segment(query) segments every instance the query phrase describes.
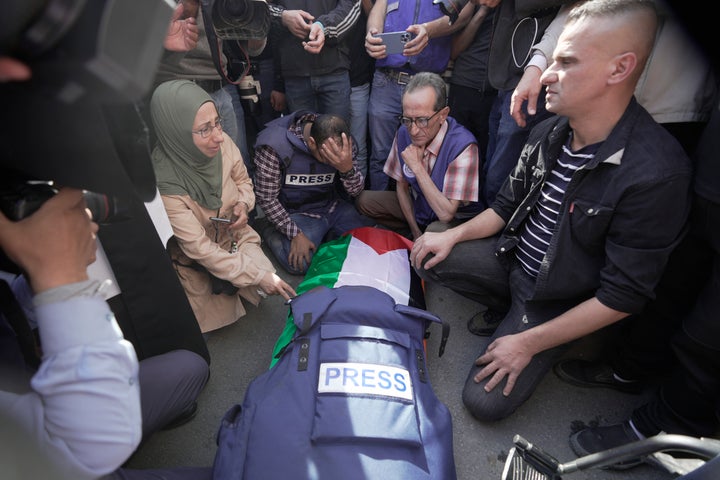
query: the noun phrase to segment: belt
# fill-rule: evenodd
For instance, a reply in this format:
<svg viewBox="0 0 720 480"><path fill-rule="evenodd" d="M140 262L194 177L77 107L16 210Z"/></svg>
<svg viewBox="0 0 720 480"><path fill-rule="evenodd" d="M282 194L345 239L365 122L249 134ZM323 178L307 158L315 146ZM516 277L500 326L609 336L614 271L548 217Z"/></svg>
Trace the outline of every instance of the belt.
<svg viewBox="0 0 720 480"><path fill-rule="evenodd" d="M193 80L193 82L208 93L212 93L220 89L224 86L222 80L211 80Z"/></svg>
<svg viewBox="0 0 720 480"><path fill-rule="evenodd" d="M393 81L401 85L406 85L409 81L415 74L391 68L382 67L378 69L387 77Z"/></svg>

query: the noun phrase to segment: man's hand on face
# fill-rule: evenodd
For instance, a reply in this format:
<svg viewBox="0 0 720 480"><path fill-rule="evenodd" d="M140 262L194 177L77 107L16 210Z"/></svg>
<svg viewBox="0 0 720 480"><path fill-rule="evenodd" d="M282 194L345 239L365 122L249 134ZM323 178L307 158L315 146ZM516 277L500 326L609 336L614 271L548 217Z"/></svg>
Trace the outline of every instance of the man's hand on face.
<svg viewBox="0 0 720 480"><path fill-rule="evenodd" d="M341 173L347 173L353 168L352 155L352 141L343 132L341 135L341 143L334 138L329 138L319 147L319 154L323 162L334 167Z"/></svg>

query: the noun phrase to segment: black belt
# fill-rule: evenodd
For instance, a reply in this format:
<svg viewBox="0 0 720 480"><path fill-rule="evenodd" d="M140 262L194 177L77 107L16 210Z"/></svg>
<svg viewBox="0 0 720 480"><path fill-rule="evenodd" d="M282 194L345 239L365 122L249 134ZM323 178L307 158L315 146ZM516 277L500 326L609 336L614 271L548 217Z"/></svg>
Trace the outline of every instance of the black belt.
<svg viewBox="0 0 720 480"><path fill-rule="evenodd" d="M409 81L414 75L414 73L411 73L400 70L384 67L378 69L387 77L393 81L401 85L406 85Z"/></svg>
<svg viewBox="0 0 720 480"><path fill-rule="evenodd" d="M212 93L220 89L224 86L223 82L220 80L211 80L193 80L193 82L208 93Z"/></svg>

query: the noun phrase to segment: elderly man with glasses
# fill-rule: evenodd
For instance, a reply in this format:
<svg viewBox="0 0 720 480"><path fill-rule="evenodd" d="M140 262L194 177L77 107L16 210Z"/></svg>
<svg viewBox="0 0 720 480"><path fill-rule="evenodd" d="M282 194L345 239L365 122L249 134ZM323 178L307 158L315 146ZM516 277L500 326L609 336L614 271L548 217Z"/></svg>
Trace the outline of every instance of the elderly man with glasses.
<svg viewBox="0 0 720 480"><path fill-rule="evenodd" d="M448 115L446 83L437 73L424 72L414 75L407 85L402 98L403 115L389 155L384 167L384 172L396 181L396 191L364 191L358 199L357 207L360 212L375 219L380 223L403 234L417 238L428 228L432 231L442 231L472 217L483 209L479 201L479 174L481 167L476 137Z"/></svg>

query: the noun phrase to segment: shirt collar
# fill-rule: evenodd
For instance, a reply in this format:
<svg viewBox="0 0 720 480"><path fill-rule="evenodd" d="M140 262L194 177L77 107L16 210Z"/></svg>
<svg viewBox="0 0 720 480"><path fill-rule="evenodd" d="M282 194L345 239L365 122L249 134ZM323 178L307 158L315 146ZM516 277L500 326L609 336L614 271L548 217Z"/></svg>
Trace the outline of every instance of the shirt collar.
<svg viewBox="0 0 720 480"><path fill-rule="evenodd" d="M448 123L446 119L441 126L438 132L435 136L427 146L425 151L428 151L436 158L441 147L448 129Z"/></svg>

